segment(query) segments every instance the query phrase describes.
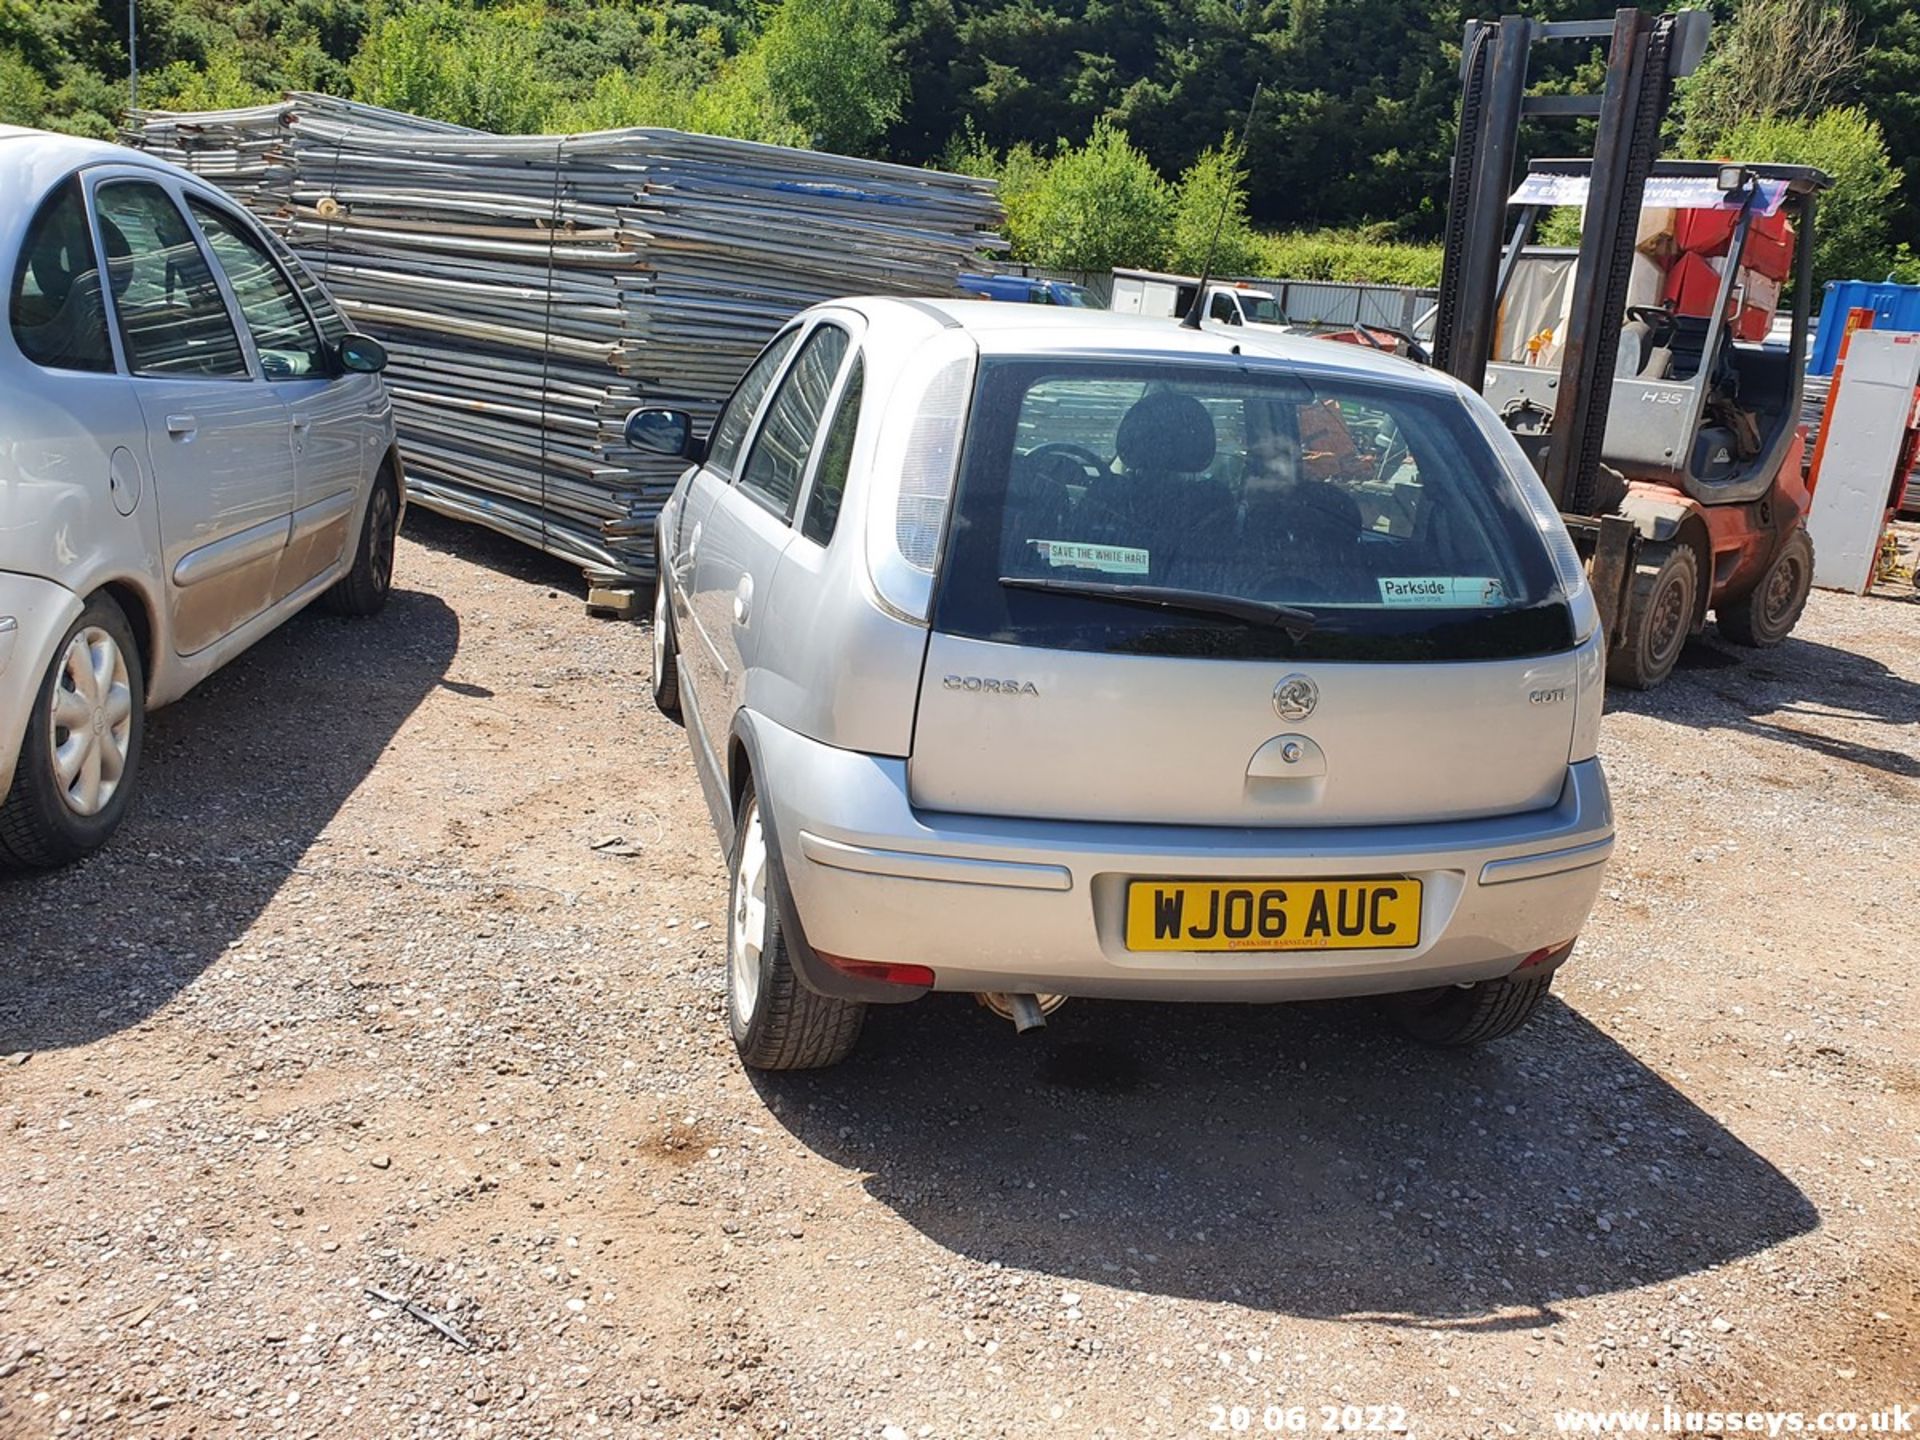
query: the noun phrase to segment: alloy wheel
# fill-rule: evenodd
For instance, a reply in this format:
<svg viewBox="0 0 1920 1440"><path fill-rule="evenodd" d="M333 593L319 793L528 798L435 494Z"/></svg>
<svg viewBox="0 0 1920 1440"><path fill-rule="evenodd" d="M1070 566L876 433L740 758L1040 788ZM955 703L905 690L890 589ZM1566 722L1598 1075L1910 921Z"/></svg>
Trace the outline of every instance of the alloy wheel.
<svg viewBox="0 0 1920 1440"><path fill-rule="evenodd" d="M732 913L728 971L730 995L736 1017L743 1024L750 1022L758 1003L762 970L762 957L768 938L769 912L767 902L768 851L758 803L750 803L743 817L739 860L733 884Z"/></svg>

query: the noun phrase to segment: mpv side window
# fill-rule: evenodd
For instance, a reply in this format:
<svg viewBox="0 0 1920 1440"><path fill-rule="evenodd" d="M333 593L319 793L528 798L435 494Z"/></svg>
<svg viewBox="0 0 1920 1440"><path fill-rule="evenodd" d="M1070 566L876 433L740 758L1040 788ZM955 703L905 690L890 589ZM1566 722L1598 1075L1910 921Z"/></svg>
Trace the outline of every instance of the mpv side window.
<svg viewBox="0 0 1920 1440"><path fill-rule="evenodd" d="M774 396L739 481L740 487L783 518L790 518L808 462L818 438L826 402L850 343L849 334L837 326L822 324L812 332Z"/></svg>
<svg viewBox="0 0 1920 1440"><path fill-rule="evenodd" d="M81 184L76 175L50 193L29 226L13 279L10 308L13 337L27 359L46 368L110 373L114 366L101 290L98 260L88 228Z"/></svg>
<svg viewBox="0 0 1920 1440"><path fill-rule="evenodd" d="M336 344L352 330L329 296L307 266L275 235L269 231L264 233L269 247L299 290L317 324L323 340L329 344Z"/></svg>
<svg viewBox="0 0 1920 1440"><path fill-rule="evenodd" d="M824 547L833 535L844 494L863 393L864 357L856 354L827 436L807 504L802 526L803 536Z"/></svg>
<svg viewBox="0 0 1920 1440"><path fill-rule="evenodd" d="M790 330L773 341L748 369L716 423L705 462L708 467L730 477L741 445L761 402L797 336L798 330Z"/></svg>
<svg viewBox="0 0 1920 1440"><path fill-rule="evenodd" d="M142 181L114 181L98 186L96 198L115 310L130 368L137 374L173 377L248 378L249 372L225 301L184 216L165 191Z"/></svg>
<svg viewBox="0 0 1920 1440"><path fill-rule="evenodd" d="M331 371L326 351L295 290L263 246L232 219L191 198L188 205L225 274L253 338L265 376L271 380L325 377Z"/></svg>

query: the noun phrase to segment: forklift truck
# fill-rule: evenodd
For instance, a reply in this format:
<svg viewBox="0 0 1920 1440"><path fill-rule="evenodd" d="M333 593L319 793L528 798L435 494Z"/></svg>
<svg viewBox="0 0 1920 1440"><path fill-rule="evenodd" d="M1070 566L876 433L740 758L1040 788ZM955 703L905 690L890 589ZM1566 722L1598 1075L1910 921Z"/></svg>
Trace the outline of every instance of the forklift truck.
<svg viewBox="0 0 1920 1440"><path fill-rule="evenodd" d="M1659 134L1675 79L1691 71L1704 51L1709 21L1701 10L1654 16L1628 8L1609 21L1543 22L1517 17L1468 24L1462 68L1464 87L1434 346L1434 363L1483 393L1527 449L1587 562L1609 636L1608 679L1629 688L1649 689L1670 675L1687 640L1713 616L1723 637L1764 647L1786 639L1804 607L1813 576L1799 414L1810 319L1815 199L1829 179L1810 167L1656 160ZM1643 205L1715 218L1728 233L1709 304L1634 303ZM1512 304L1538 219L1556 204L1585 207L1553 363L1514 344L1526 323ZM1609 39L1606 86L1600 96L1526 96L1528 58L1538 41ZM1785 347L1735 335L1748 310L1741 289L1751 246L1778 246L1789 229L1793 270L1779 293L1793 320ZM1596 140L1592 160L1534 161L1518 190L1511 188L1519 125L1529 115L1592 117ZM1520 210L1509 237L1508 207Z"/></svg>

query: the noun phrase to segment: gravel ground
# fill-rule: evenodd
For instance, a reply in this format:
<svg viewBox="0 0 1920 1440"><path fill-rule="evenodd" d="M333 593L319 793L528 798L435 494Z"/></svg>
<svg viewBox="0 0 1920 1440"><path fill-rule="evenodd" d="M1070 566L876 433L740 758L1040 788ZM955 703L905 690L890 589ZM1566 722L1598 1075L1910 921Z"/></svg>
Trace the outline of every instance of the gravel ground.
<svg viewBox="0 0 1920 1440"><path fill-rule="evenodd" d="M1920 1000L1912 961L1920 890L1920 604L1817 595L1795 641L1757 659L1701 642L1661 692L1615 698L1604 733L1622 839L1599 910L1547 1013L1525 1034L1467 1056L1411 1050L1357 1003L1263 1009L1075 1003L1027 1038L959 996L876 1012L857 1057L828 1075L757 1078L736 1065L722 1022L723 870L680 733L651 712L645 628L586 619L574 575L419 513L398 562L402 591L377 622L301 617L152 723L143 802L109 851L60 875L0 881L0 1225L0 1436L1196 1436L1291 1405L1402 1407L1341 1417L1431 1436L1552 1434L1556 1407L1865 1408L1920 1401Z"/></svg>

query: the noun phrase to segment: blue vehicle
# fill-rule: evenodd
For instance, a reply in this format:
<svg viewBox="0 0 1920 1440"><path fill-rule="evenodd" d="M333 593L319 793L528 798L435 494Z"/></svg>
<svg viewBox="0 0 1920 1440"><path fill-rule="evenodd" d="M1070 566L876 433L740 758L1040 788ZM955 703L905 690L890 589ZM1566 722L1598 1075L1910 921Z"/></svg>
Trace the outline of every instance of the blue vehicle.
<svg viewBox="0 0 1920 1440"><path fill-rule="evenodd" d="M958 278L958 286L964 292L988 300L1094 309L1102 308L1084 287L1067 282L1015 275L962 274Z"/></svg>

